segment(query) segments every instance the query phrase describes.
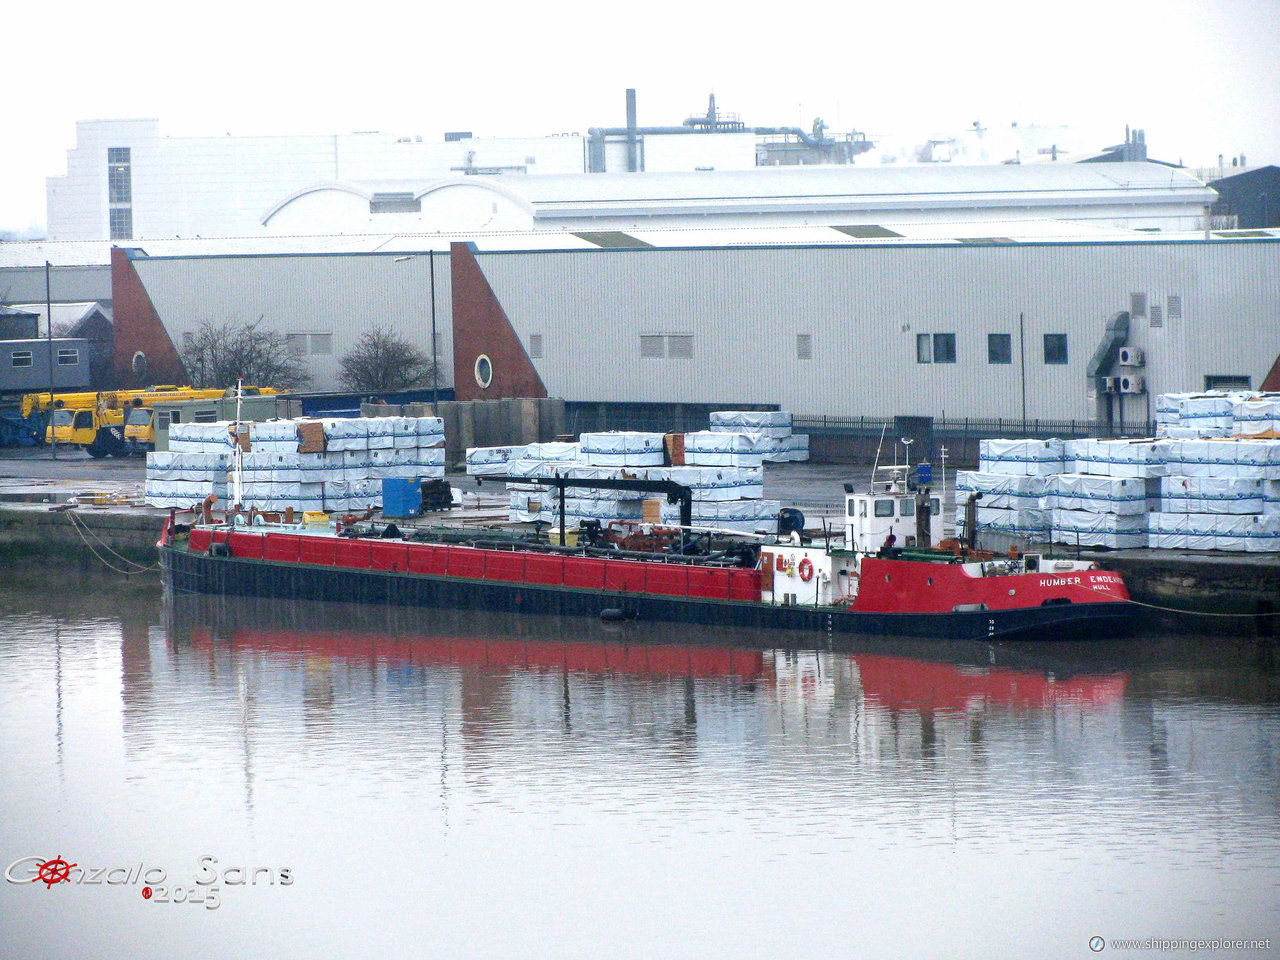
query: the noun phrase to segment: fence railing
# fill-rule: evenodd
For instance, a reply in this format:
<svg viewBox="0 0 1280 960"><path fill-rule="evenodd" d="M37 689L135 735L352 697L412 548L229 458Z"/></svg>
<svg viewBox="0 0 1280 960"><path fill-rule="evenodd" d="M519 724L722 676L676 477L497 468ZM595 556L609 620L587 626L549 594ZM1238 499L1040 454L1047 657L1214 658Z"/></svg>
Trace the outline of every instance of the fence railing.
<svg viewBox="0 0 1280 960"><path fill-rule="evenodd" d="M935 436L941 435L982 438L1019 438L1148 437L1154 436L1155 424L1151 421L1122 424L1109 424L1088 420L1053 420L1010 418L932 418L932 431ZM814 434L878 435L888 426L888 434L893 432L896 417L798 415L793 417L793 431Z"/></svg>

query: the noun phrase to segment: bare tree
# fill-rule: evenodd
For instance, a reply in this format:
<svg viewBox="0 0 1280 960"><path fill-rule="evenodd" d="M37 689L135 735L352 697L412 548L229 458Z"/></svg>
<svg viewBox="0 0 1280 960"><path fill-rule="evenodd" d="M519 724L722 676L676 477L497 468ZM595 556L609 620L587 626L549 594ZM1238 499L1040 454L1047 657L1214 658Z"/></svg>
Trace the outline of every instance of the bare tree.
<svg viewBox="0 0 1280 960"><path fill-rule="evenodd" d="M229 387L240 377L248 384L286 389L296 389L311 381L302 360L293 352L287 338L278 332L263 328L264 317L247 324L233 321L216 324L211 321L203 321L197 331L186 339L180 356L193 385L200 387Z"/></svg>
<svg viewBox="0 0 1280 960"><path fill-rule="evenodd" d="M430 357L385 327L375 326L362 334L353 348L341 358L342 381L350 391L361 393L390 392L407 389L432 382L433 362Z"/></svg>

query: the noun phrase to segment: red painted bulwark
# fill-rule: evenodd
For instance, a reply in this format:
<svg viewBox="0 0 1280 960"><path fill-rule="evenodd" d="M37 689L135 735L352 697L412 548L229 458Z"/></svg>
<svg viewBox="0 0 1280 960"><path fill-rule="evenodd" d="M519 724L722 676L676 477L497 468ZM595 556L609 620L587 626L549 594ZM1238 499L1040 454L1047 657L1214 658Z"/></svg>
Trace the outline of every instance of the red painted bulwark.
<svg viewBox="0 0 1280 960"><path fill-rule="evenodd" d="M184 384L189 382L179 356L126 252L118 247L111 250L114 329L115 343L112 370L116 385L122 387L138 387L158 383ZM132 364L134 355L140 351L147 356L147 372L140 378L134 375Z"/></svg>
<svg viewBox="0 0 1280 960"><path fill-rule="evenodd" d="M452 243L451 248L451 272L453 307L453 336L455 396L457 400L479 400L517 398L545 398L548 392L476 260L470 246L464 243ZM477 357L488 356L492 365L492 380L487 388L481 388L474 374Z"/></svg>

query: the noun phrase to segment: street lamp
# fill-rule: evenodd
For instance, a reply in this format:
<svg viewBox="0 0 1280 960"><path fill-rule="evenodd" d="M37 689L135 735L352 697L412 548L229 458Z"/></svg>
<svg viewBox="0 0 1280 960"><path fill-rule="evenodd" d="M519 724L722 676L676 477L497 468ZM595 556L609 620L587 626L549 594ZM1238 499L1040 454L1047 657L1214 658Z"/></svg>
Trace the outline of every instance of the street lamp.
<svg viewBox="0 0 1280 960"><path fill-rule="evenodd" d="M432 404L438 406L439 399L437 341L436 301L434 261L434 249L428 251L430 279L431 352L432 360ZM394 258L394 262L398 263L417 259L419 255L407 255Z"/></svg>

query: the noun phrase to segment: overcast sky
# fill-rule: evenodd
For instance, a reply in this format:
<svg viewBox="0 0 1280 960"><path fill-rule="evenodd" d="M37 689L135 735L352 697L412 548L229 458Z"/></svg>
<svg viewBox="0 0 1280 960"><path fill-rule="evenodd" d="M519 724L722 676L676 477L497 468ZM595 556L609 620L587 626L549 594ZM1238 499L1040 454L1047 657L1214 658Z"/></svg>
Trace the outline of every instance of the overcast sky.
<svg viewBox="0 0 1280 960"><path fill-rule="evenodd" d="M228 0L213 4L16 1L5 12L3 134L0 140L0 231L44 227L46 176L64 174L78 119L159 118L162 135L331 133L361 130L439 137L444 130L467 129L479 136L540 135L624 124L624 90L637 88L640 124L674 124L706 109L707 94L752 125L809 125L820 115L833 131L862 130L887 141L911 142L961 131L976 121L995 131L1012 123L1067 125L1091 148L1121 142L1126 124L1144 128L1151 157L1199 166L1244 153L1250 164L1280 161L1280 0L1083 0L1061 5L1017 0L919 0L913 3L815 0L794 4L677 2L399 3L334 4Z"/></svg>

